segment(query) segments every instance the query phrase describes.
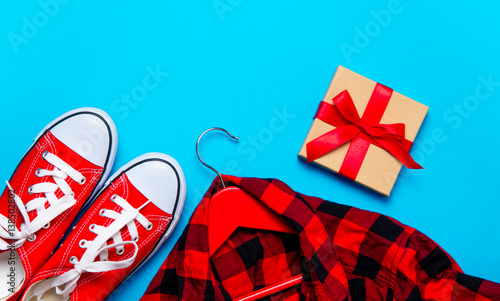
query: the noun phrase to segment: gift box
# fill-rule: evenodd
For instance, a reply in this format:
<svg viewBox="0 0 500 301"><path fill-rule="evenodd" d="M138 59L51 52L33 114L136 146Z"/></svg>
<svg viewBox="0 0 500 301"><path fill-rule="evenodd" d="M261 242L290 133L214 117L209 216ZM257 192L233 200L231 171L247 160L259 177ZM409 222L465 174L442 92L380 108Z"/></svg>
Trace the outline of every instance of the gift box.
<svg viewBox="0 0 500 301"><path fill-rule="evenodd" d="M410 157L409 151L428 110L428 107L386 87L343 67L339 66L318 109L308 133L299 153L299 157L332 171L372 189L382 194L389 196L403 164L409 168L418 169L422 167Z"/></svg>

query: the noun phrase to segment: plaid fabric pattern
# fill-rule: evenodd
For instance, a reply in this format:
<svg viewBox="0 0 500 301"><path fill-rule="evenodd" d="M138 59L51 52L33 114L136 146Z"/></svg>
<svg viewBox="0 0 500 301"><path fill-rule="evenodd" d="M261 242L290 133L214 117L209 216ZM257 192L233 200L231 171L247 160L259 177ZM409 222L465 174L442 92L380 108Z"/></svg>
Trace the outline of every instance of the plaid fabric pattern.
<svg viewBox="0 0 500 301"><path fill-rule="evenodd" d="M500 284L466 275L446 252L424 234L389 217L297 193L279 180L224 176L224 180L240 187L263 202L267 206L281 215L297 230L298 235L251 229L239 229L210 257L208 253L208 242L207 211L211 197L221 183L216 179L194 212L181 237L156 275L141 300L230 300L301 273L303 277L302 284L269 297L265 300L475 300L500 300Z"/></svg>

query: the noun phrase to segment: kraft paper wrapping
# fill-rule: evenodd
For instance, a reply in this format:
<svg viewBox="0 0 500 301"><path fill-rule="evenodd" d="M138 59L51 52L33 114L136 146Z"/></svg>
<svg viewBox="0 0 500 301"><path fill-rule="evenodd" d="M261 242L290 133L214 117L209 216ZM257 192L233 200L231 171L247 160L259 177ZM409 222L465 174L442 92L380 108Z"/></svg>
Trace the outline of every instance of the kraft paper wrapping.
<svg viewBox="0 0 500 301"><path fill-rule="evenodd" d="M357 182L383 194L389 196L403 164L385 150L371 144L364 159L356 179ZM405 123L405 138L413 142L428 111L428 107L394 91L380 123L384 124ZM344 90L348 90L361 117L377 83L346 68L339 66L324 97L323 101L333 104L332 99ZM349 147L348 142L323 156L313 161L317 165L337 173L340 168ZM299 157L306 159L307 155L306 148L307 143L335 128L335 127L315 118L300 150Z"/></svg>

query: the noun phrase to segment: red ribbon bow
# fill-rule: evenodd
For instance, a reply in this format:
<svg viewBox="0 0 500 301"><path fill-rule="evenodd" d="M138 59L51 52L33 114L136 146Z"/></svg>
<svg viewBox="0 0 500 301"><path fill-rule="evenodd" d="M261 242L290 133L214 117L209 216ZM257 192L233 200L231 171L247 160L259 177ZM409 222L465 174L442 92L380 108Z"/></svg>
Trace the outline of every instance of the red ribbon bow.
<svg viewBox="0 0 500 301"><path fill-rule="evenodd" d="M385 124L379 124L392 95L393 90L378 83L361 119L349 93L346 89L333 99L335 106L322 101L315 117L337 128L307 143L307 161L310 162L326 154L347 142L351 141L348 152L338 173L353 180L356 178L369 146L373 144L389 152L407 167L414 169L423 169L420 165L413 160L409 153L412 143L405 138L405 123Z"/></svg>

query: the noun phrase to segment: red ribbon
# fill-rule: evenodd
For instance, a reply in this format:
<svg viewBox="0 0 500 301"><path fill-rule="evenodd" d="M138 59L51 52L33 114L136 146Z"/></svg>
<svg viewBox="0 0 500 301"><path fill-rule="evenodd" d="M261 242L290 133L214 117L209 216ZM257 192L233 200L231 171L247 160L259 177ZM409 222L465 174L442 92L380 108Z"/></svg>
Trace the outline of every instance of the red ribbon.
<svg viewBox="0 0 500 301"><path fill-rule="evenodd" d="M405 123L385 124L380 124L381 119L391 98L393 90L382 85L377 84L365 110L362 118L360 118L349 93L346 89L333 99L334 105L322 101L315 117L337 128L307 143L307 161L310 162L326 154L347 142L351 141L348 151L339 171L340 174L350 179L355 180L370 145L373 144L389 152L407 167L413 169L423 169L408 153L413 143L405 138Z"/></svg>

